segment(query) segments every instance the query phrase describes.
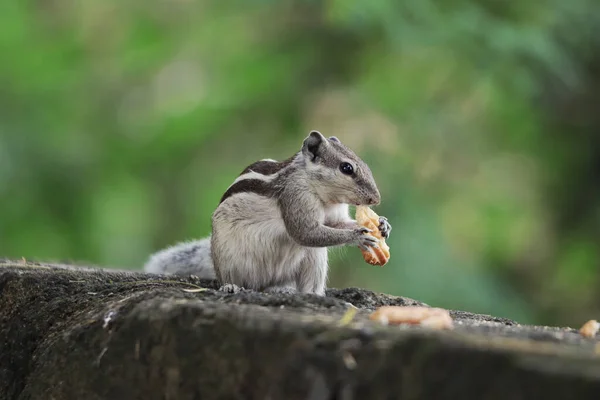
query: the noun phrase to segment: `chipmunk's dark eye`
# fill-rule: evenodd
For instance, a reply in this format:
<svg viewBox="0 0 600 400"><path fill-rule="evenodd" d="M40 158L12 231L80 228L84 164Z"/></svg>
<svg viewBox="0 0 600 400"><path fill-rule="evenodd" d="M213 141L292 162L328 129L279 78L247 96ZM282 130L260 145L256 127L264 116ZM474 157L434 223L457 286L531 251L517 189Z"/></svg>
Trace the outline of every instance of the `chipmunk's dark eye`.
<svg viewBox="0 0 600 400"><path fill-rule="evenodd" d="M342 162L340 165L340 171L344 174L349 175L353 174L354 170L353 166L350 164L346 162Z"/></svg>

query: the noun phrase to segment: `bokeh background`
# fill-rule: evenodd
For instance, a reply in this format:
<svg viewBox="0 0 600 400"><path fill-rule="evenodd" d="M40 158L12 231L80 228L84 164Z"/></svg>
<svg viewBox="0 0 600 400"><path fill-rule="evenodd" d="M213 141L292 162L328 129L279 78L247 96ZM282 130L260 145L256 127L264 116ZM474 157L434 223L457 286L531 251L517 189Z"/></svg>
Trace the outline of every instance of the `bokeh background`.
<svg viewBox="0 0 600 400"><path fill-rule="evenodd" d="M284 159L296 151L311 128L341 138L371 165L384 199L376 211L389 218L394 228L389 242L393 258L383 269L365 264L357 248L334 251L330 286L357 286L415 298L430 304L514 318L521 322L579 326L586 320L600 317L600 218L598 173L600 169L600 8L597 0L527 0L504 2L489 0L339 0L317 1L66 0L22 1L0 3L0 257L69 261L120 268L140 269L150 253L179 241L209 234L210 216L224 190L246 165L260 158Z"/></svg>

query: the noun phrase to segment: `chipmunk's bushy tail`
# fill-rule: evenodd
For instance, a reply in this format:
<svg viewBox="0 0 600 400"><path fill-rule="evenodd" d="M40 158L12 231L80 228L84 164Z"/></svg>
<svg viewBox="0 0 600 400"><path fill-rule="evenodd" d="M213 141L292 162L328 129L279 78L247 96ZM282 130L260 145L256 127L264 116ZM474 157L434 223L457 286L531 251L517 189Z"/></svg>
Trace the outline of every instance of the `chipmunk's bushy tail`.
<svg viewBox="0 0 600 400"><path fill-rule="evenodd" d="M151 255L144 267L145 272L157 274L194 275L202 279L216 279L211 253L211 241L209 237L198 240L179 243Z"/></svg>

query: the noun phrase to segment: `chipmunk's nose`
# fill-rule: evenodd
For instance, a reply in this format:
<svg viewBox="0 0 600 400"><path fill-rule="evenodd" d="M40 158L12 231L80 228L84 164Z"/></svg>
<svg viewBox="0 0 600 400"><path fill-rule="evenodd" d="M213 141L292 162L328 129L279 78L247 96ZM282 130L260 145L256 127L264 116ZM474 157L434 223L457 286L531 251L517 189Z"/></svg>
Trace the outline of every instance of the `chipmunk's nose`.
<svg viewBox="0 0 600 400"><path fill-rule="evenodd" d="M368 198L368 204L371 205L378 205L380 202L380 197L378 196L372 196Z"/></svg>
<svg viewBox="0 0 600 400"><path fill-rule="evenodd" d="M376 189L374 194L373 194L370 196L369 197L370 205L379 205L381 200L381 196L379 190Z"/></svg>

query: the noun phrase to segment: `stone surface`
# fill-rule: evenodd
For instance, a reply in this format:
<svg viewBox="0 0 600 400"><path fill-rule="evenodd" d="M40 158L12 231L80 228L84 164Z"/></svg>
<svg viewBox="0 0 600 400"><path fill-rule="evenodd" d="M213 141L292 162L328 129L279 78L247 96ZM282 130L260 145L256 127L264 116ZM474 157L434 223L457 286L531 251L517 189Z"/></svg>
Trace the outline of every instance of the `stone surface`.
<svg viewBox="0 0 600 400"><path fill-rule="evenodd" d="M597 339L584 339L574 329L520 325L510 320L452 310L455 326L452 331L435 331L413 326L382 326L368 320L368 314L380 305L423 305L416 300L379 294L360 289L329 290L326 298L308 295L270 295L248 291L232 294L218 292L216 282L151 275L131 272L5 260L0 263L0 399L368 399L566 399L597 399L600 392L600 349ZM349 323L344 317L350 309L348 302L359 308Z"/></svg>

